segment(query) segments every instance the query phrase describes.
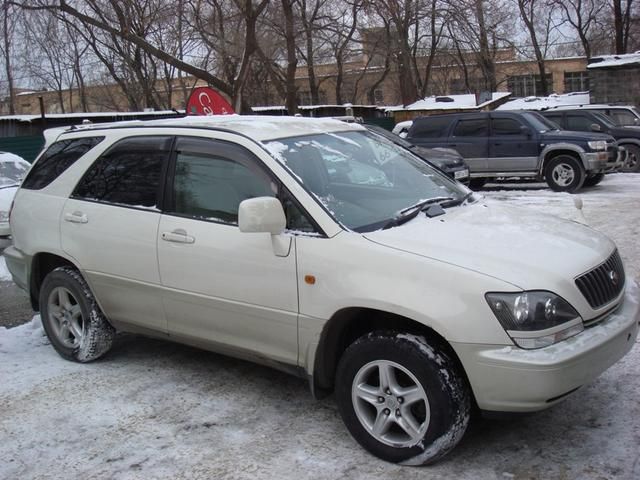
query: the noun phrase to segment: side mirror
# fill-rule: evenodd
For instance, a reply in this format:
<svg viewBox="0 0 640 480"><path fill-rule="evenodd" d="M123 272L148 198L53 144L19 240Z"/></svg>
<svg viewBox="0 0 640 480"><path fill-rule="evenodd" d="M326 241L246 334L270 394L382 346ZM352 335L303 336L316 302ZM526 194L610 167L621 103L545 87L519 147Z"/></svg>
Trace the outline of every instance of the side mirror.
<svg viewBox="0 0 640 480"><path fill-rule="evenodd" d="M591 131L596 132L601 132L602 130L601 126L599 124L595 124L595 123L591 125Z"/></svg>
<svg viewBox="0 0 640 480"><path fill-rule="evenodd" d="M531 137L531 131L529 127L522 125L520 128L521 135L522 134L526 136Z"/></svg>
<svg viewBox="0 0 640 480"><path fill-rule="evenodd" d="M242 201L239 206L238 217L238 224L241 232L250 233L269 233L273 235L277 235L282 233L286 226L286 220L284 210L279 200L272 197L258 197Z"/></svg>

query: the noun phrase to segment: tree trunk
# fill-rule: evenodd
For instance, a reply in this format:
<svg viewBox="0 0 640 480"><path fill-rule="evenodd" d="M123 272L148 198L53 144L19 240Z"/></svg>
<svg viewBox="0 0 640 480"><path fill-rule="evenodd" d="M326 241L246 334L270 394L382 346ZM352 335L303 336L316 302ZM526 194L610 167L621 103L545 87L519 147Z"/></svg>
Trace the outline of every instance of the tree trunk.
<svg viewBox="0 0 640 480"><path fill-rule="evenodd" d="M542 91L538 93L542 96L549 96L549 87L546 80L545 60L538 41L534 23L534 12L536 8L535 0L518 0L518 5L522 19L525 24L530 36L534 51L541 81Z"/></svg>
<svg viewBox="0 0 640 480"><path fill-rule="evenodd" d="M9 2L6 0L3 3L3 38L4 48L3 48L5 56L4 60L7 79L9 98L9 114L13 116L16 112L15 107L15 97L11 59L11 40L9 30Z"/></svg>
<svg viewBox="0 0 640 480"><path fill-rule="evenodd" d="M295 76L297 68L296 41L293 10L293 3L297 0L282 0L283 9L285 20L285 34L287 57L286 82L286 105L289 115L294 115L297 111L297 88L295 82Z"/></svg>

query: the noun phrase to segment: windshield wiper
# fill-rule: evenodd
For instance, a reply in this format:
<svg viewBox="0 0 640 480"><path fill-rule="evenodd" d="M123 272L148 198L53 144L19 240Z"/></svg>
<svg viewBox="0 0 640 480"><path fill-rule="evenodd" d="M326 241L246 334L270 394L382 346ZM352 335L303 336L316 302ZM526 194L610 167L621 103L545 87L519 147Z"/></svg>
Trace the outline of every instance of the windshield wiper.
<svg viewBox="0 0 640 480"><path fill-rule="evenodd" d="M419 202L416 204L402 210L395 216L388 221L382 228L382 230L401 225L414 218L429 205L442 202L454 200L452 197L436 197Z"/></svg>
<svg viewBox="0 0 640 480"><path fill-rule="evenodd" d="M447 208L456 206L461 205L463 204L473 196L474 192L468 192L464 197L457 199L452 199L452 200L441 203L442 208Z"/></svg>

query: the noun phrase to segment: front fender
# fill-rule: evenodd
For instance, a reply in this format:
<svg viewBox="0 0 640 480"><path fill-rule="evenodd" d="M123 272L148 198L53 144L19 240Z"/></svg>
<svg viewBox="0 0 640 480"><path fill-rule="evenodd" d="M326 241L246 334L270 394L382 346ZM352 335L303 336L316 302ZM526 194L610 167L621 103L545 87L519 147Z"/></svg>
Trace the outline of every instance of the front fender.
<svg viewBox="0 0 640 480"><path fill-rule="evenodd" d="M588 165L584 156L586 152L583 148L578 145L571 143L565 142L560 143L554 143L546 146L542 151L539 156L538 163L538 169L540 174L543 174L544 162L545 158L550 154L557 151L570 151L576 153L579 157L586 171L588 169Z"/></svg>
<svg viewBox="0 0 640 480"><path fill-rule="evenodd" d="M429 327L449 342L462 342L507 345L513 344L483 298L486 291L519 291L517 287L495 278L454 265L377 244L356 233L344 232L332 238L298 237L296 248L298 259L299 293L299 361L308 371L313 368L315 353L324 327L336 312L353 307L370 309L403 317ZM315 276L315 283L309 284L304 281L306 275Z"/></svg>

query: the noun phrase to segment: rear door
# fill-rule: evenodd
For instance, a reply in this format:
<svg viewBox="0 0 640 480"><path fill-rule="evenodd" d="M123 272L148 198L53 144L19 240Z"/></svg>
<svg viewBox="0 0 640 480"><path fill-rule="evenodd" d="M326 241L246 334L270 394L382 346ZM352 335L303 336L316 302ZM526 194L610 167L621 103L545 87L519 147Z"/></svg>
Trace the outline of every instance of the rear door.
<svg viewBox="0 0 640 480"><path fill-rule="evenodd" d="M238 354L248 353L290 364L297 363L297 322L298 304L295 244L293 236L287 233L273 236L267 233L242 233L238 227L238 208L241 201L250 198L277 195L276 183L253 154L236 144L206 138L177 137L175 155L170 168L165 212L161 217L157 234L158 258L163 287L163 298L170 334L215 346L218 350Z"/></svg>
<svg viewBox="0 0 640 480"><path fill-rule="evenodd" d="M491 113L491 131L489 139L489 167L492 172L526 172L535 170L537 166L539 148L537 138L527 125L512 116L496 113Z"/></svg>
<svg viewBox="0 0 640 480"><path fill-rule="evenodd" d="M105 314L112 320L166 332L166 323L161 301L160 279L157 260L156 239L160 217L159 205L162 189L162 173L167 164L173 140L173 136L138 136L120 140L102 154L87 171L64 206L61 224L62 249L75 259L90 283Z"/></svg>
<svg viewBox="0 0 640 480"><path fill-rule="evenodd" d="M464 158L469 167L471 174L478 173L484 173L490 170L488 160L488 135L489 131L488 116L484 116L463 117L458 120L453 127L447 142L446 146L457 150Z"/></svg>

